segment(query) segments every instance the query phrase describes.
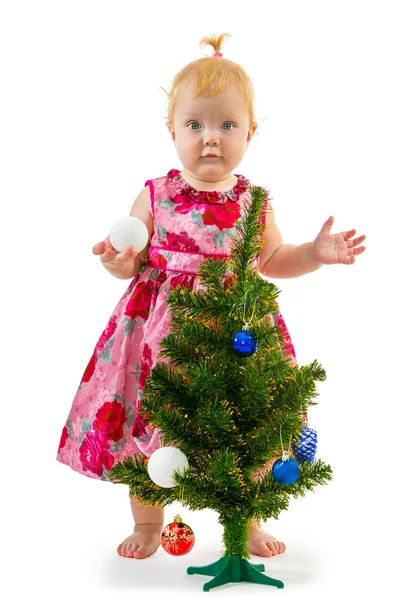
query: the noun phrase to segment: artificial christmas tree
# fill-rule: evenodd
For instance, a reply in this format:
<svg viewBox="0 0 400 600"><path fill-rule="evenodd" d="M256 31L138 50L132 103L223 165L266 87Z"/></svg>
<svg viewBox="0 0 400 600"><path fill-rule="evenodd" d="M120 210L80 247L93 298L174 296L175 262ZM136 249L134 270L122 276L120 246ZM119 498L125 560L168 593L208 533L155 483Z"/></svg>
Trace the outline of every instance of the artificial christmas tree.
<svg viewBox="0 0 400 600"><path fill-rule="evenodd" d="M204 591L231 581L249 581L282 587L284 583L263 575L264 565L252 565L245 559L250 558L247 548L250 521L276 518L282 510L287 510L290 498L302 496L317 485L327 483L332 477L331 467L320 460L308 460L298 463L283 450L301 437L305 412L318 394L314 382L326 380L326 373L316 360L307 366L298 366L285 354L283 333L270 316L278 310L278 287L258 275L256 257L261 247L262 219L267 192L261 187L252 187L243 219L237 222L230 258L226 260L204 259L198 271L202 289L192 290L179 286L171 291L168 301L172 314L171 333L164 338L160 352L163 360L154 366L147 380L138 416L162 433L163 445L178 448L187 459L188 467L175 473L165 488L156 484L149 475L147 458L139 454L116 464L107 476L112 482L129 484L129 492L145 504L164 506L178 501L194 510L208 508L216 511L224 528L223 540L225 551L218 561L203 567L189 567L187 573L213 575L214 579L204 585ZM274 460L275 474L268 467Z"/></svg>

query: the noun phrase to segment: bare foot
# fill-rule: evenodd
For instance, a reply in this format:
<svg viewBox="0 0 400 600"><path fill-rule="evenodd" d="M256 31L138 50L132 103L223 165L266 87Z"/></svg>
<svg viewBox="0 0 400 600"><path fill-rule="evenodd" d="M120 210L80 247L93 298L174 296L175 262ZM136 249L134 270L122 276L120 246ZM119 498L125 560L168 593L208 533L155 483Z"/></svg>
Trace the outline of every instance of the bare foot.
<svg viewBox="0 0 400 600"><path fill-rule="evenodd" d="M161 542L161 534L163 529L163 525L151 523L147 524L134 525L134 533L128 537L118 546L117 551L118 554L123 557L142 559L154 554Z"/></svg>
<svg viewBox="0 0 400 600"><path fill-rule="evenodd" d="M271 557L275 555L283 553L286 549L285 543L279 541L274 537L266 532L256 523L251 523L249 530L250 534L247 546L248 551L253 554L265 557Z"/></svg>

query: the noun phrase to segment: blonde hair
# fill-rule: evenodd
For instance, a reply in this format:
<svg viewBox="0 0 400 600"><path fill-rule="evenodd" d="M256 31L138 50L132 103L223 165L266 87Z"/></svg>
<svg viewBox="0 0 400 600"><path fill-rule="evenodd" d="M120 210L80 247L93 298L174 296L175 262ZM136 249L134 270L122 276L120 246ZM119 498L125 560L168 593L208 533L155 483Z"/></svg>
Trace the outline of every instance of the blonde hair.
<svg viewBox="0 0 400 600"><path fill-rule="evenodd" d="M212 55L190 62L178 72L172 80L169 93L162 88L168 97L168 112L167 121L172 124L176 107L177 97L186 80L194 76L195 86L191 98L199 96L211 97L217 94L231 84L235 85L246 101L249 110L250 124L255 123L254 100L254 91L252 82L248 75L241 65L227 59ZM219 52L226 37L231 37L227 32L218 36L205 37L199 42L199 47L212 46L215 52Z"/></svg>

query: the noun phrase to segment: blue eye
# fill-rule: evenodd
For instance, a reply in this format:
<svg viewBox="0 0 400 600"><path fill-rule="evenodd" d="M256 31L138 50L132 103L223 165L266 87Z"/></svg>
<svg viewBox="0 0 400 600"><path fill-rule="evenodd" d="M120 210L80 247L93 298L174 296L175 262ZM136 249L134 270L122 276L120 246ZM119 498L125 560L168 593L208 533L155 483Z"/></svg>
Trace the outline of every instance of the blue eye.
<svg viewBox="0 0 400 600"><path fill-rule="evenodd" d="M234 125L231 123L226 122L226 123L223 124L223 126L226 125L230 125L233 129ZM226 129L228 131L231 129Z"/></svg>
<svg viewBox="0 0 400 600"><path fill-rule="evenodd" d="M193 125L200 125L196 122L192 122L187 125L191 128L190 126Z"/></svg>

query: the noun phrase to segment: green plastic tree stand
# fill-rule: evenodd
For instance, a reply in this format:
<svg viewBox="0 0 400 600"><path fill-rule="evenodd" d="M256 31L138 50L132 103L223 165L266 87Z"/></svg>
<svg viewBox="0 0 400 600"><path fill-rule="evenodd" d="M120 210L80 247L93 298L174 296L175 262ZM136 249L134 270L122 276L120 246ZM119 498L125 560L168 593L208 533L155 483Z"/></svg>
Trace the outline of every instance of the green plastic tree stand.
<svg viewBox="0 0 400 600"><path fill-rule="evenodd" d="M261 573L266 567L262 564L253 565L238 555L232 554L226 557L223 557L216 562L205 566L195 567L187 567L187 574L202 574L216 576L212 580L203 585L203 591L208 591L212 588L220 586L227 583L245 581L267 585L275 586L278 588L284 588L283 582L269 577Z"/></svg>

